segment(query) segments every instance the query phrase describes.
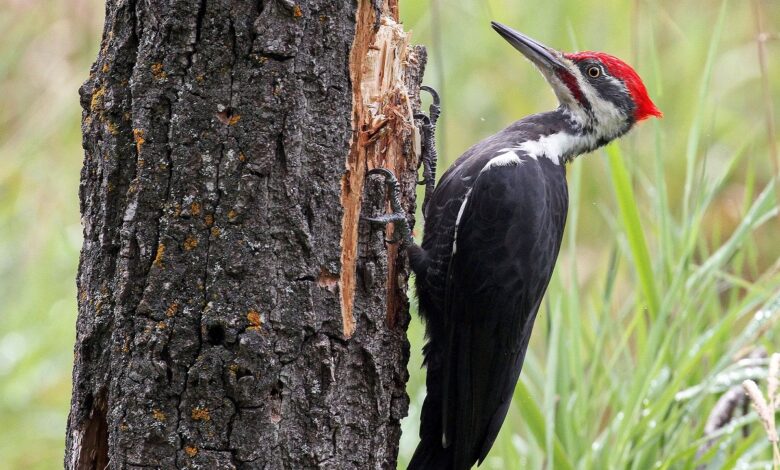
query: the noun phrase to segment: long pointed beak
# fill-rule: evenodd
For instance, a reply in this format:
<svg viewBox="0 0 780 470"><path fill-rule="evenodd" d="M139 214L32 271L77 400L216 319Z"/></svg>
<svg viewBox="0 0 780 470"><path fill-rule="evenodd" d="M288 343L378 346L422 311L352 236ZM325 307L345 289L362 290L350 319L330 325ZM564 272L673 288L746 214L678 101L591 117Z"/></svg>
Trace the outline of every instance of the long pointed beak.
<svg viewBox="0 0 780 470"><path fill-rule="evenodd" d="M492 21L491 24L494 30L500 34L505 39L515 48L531 61L544 72L552 72L557 69L566 68L565 64L560 60L560 53L519 32L516 31L498 22Z"/></svg>

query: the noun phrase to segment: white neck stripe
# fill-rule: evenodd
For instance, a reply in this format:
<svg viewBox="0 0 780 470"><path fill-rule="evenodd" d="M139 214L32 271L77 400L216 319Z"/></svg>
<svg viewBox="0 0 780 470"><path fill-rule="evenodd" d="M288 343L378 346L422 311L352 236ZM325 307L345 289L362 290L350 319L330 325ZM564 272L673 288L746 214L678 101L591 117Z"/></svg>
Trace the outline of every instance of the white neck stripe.
<svg viewBox="0 0 780 470"><path fill-rule="evenodd" d="M542 136L537 140L532 140L519 143L517 146L501 150L507 152L496 157L490 161L483 171L489 167L496 160L510 154L518 158L514 151L522 151L531 158L536 159L543 157L549 159L553 164L559 165L568 161L574 156L588 151L596 145L596 137L591 134L574 135L564 131L561 131L553 134Z"/></svg>

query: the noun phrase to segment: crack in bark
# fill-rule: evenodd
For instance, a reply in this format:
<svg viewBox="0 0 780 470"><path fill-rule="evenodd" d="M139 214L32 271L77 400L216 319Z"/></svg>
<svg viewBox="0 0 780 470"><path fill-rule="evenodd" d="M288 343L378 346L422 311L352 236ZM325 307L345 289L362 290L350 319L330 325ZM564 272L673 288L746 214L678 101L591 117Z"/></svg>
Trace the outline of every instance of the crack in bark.
<svg viewBox="0 0 780 470"><path fill-rule="evenodd" d="M106 437L111 469L134 465L153 468L206 466L283 468L348 467L359 462L392 467L397 449L399 397L403 397L403 331L382 328L381 281L356 294L356 315L369 321L351 338L346 340L334 315L339 309L339 294L332 278L339 274L339 179L347 138L351 96L345 60L354 28L355 5L331 0L312 0L298 9L271 2L228 3L222 0L179 0L163 3L109 0L103 46L81 99L85 112L84 217L90 230L82 256L79 331L67 459L72 462L78 419L86 407L82 396L103 386L107 390ZM370 262L384 258L384 248L372 238L363 257ZM214 118L214 106L222 104L233 112L223 123ZM380 262L374 269L380 281L386 266ZM91 104L104 105L106 122ZM99 302L112 313L101 318ZM264 53L247 59L254 46ZM378 370L364 373L361 366Z"/></svg>
<svg viewBox="0 0 780 470"><path fill-rule="evenodd" d="M185 387L179 398L177 406L178 413L177 428L180 439L180 451L183 451L185 446L184 432L181 424L181 402L187 395L192 368L196 365L203 351L203 314L208 307L209 302L210 288L209 272L211 268L211 252L214 235L213 228L217 226L217 215L219 211L222 190L220 186L220 177L225 150L225 143L220 145L219 157L216 162L216 173L214 181L215 201L213 205L213 225L207 228L205 266L203 278L203 287L204 297L197 321L199 338L197 351L185 374ZM235 29L231 19L229 28L231 33L232 43L232 56L228 103L229 109L233 109L233 90L235 63L237 58ZM229 141L232 127L227 123L223 141ZM179 452L176 459L179 463ZM202 0L204 6L206 0Z"/></svg>
<svg viewBox="0 0 780 470"><path fill-rule="evenodd" d="M342 204L344 211L342 223L341 254L342 269L340 278L342 319L344 336L350 338L356 329L353 300L355 293L359 238L359 220L366 172L371 168L382 166L402 176L406 170L407 147L414 124L412 105L406 85L408 68L414 68L406 61L409 53L408 36L386 11L374 11L365 0L358 3L358 26L350 56L350 75L353 89L352 140L342 184ZM387 323L393 328L398 307L396 278L398 250L397 245L389 245L388 249L387 294ZM372 30L365 30L375 16L377 26ZM388 237L392 237L392 227L387 229ZM401 185L405 186L406 178L401 178ZM411 162L411 166L416 168L416 162Z"/></svg>

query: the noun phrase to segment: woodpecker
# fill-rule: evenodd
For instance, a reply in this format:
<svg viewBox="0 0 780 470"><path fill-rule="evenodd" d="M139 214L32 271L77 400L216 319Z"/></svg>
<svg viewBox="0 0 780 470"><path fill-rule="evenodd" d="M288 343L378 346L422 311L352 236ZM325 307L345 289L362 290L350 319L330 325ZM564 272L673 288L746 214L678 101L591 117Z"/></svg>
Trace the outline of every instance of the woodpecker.
<svg viewBox="0 0 780 470"><path fill-rule="evenodd" d="M368 172L384 177L393 195L392 214L365 219L376 224L395 223L415 274L420 313L425 322L427 342L424 348L427 393L421 413L420 441L409 466L409 470L466 470L485 459L506 416L524 359L535 318L551 277L560 248L569 205L565 165L580 154L590 152L625 134L638 122L652 116L662 117L633 68L614 56L599 52L561 53L500 23L492 22L492 28L536 66L552 88L559 102L558 109L525 117L468 149L442 176L434 190L435 154L432 136L439 110L436 92L430 116L423 116L423 161L427 197L424 203L424 237L421 247L414 244L398 199L398 185L392 173L382 167Z"/></svg>

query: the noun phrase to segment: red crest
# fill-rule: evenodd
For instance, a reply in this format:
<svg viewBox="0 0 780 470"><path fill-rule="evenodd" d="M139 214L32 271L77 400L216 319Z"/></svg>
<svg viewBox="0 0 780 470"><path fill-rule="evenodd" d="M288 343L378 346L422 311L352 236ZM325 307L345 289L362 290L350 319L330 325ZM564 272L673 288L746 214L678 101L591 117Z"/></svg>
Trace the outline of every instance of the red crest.
<svg viewBox="0 0 780 470"><path fill-rule="evenodd" d="M617 57L605 53L586 51L564 55L567 58L576 62L588 59L595 59L601 62L606 68L610 75L623 81L631 95L636 106L634 117L636 121L640 121L652 116L659 117L663 116L662 112L657 108L648 95L646 88L642 80L633 68Z"/></svg>

